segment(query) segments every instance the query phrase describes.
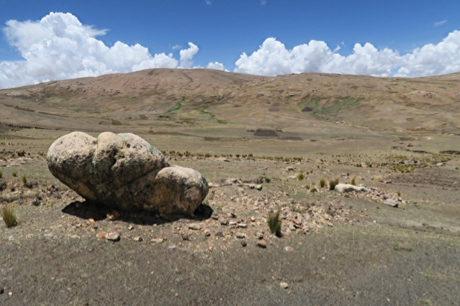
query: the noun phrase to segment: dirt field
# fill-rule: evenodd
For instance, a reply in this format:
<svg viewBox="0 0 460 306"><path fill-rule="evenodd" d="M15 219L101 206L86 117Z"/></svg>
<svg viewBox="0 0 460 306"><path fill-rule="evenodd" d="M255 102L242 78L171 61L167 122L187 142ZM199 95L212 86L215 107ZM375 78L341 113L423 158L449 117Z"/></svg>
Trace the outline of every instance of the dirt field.
<svg viewBox="0 0 460 306"><path fill-rule="evenodd" d="M88 105L70 100L67 108L53 108L67 96L31 96L19 91L14 97L3 91L0 95L0 208L13 208L19 223L10 229L0 222L0 305L456 305L460 299L460 177L459 134L453 123L445 133L439 130L399 131L397 126L376 128L356 120L337 121L302 110L313 105L297 105L298 113L287 111L280 103L267 115L261 105L244 119L245 106L219 104L205 112L201 109L162 102L149 108L128 100L124 112L115 109L121 102L108 105L105 113L94 113ZM74 130L81 130L96 135L103 131L134 132L162 151L171 163L195 168L206 177L212 188L195 218L115 211L86 202L49 173L45 158L48 147L57 138ZM342 183L355 182L366 186L367 192L341 193L329 190L329 182L337 178ZM270 211L280 211L282 222L282 238L272 235L266 222ZM116 241L106 240L105 233L117 233L120 238ZM264 81L247 76L244 81L256 84ZM159 88L155 88L164 98L169 96ZM147 119L138 115L140 108ZM82 85L68 83L69 88ZM319 186L323 178L327 186ZM232 86L243 80L233 80Z"/></svg>

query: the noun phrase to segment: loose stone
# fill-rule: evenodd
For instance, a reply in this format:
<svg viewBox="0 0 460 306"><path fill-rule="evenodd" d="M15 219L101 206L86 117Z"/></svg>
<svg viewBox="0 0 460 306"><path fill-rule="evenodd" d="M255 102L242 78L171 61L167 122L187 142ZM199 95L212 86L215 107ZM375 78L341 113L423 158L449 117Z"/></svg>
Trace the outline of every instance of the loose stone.
<svg viewBox="0 0 460 306"><path fill-rule="evenodd" d="M102 231L100 233L99 231L96 235L96 236L98 239L102 239L106 237L107 233Z"/></svg>
<svg viewBox="0 0 460 306"><path fill-rule="evenodd" d="M119 241L120 239L120 234L116 232L110 232L105 235L105 238L110 241Z"/></svg>
<svg viewBox="0 0 460 306"><path fill-rule="evenodd" d="M188 228L192 230L200 230L201 228L201 226L200 225L195 223L192 223L188 225Z"/></svg>
<svg viewBox="0 0 460 306"><path fill-rule="evenodd" d="M280 284L280 288L285 289L287 289L289 286L287 282L281 282Z"/></svg>
<svg viewBox="0 0 460 306"><path fill-rule="evenodd" d="M257 246L261 248L266 248L267 246L266 241L264 239L260 239L259 241L258 239Z"/></svg>

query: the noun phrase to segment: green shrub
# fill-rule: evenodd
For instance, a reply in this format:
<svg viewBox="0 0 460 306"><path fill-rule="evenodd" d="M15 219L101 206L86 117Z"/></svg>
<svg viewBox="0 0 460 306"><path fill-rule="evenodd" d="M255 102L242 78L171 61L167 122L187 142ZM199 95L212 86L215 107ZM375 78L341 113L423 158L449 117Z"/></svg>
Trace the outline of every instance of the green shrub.
<svg viewBox="0 0 460 306"><path fill-rule="evenodd" d="M299 180L303 180L305 177L306 176L302 173L298 173L297 175L297 179Z"/></svg>
<svg viewBox="0 0 460 306"><path fill-rule="evenodd" d="M329 190L334 190L336 185L340 184L339 183L339 179L337 178L335 179L330 181L329 184Z"/></svg>
<svg viewBox="0 0 460 306"><path fill-rule="evenodd" d="M278 211L274 212L269 212L269 214L267 222L271 233L276 235L277 237L281 237L281 225L282 221L280 218L280 212Z"/></svg>
<svg viewBox="0 0 460 306"><path fill-rule="evenodd" d="M323 188L325 187L327 183L325 179L323 177L320 181L320 187Z"/></svg>
<svg viewBox="0 0 460 306"><path fill-rule="evenodd" d="M12 172L12 176L14 177L17 177L17 171L13 171L15 172Z"/></svg>
<svg viewBox="0 0 460 306"><path fill-rule="evenodd" d="M6 206L2 208L2 214L3 220L6 226L9 228L13 227L17 225L17 221L16 217L12 208L8 206Z"/></svg>
<svg viewBox="0 0 460 306"><path fill-rule="evenodd" d="M27 179L25 175L22 177L22 181L24 185L27 185Z"/></svg>

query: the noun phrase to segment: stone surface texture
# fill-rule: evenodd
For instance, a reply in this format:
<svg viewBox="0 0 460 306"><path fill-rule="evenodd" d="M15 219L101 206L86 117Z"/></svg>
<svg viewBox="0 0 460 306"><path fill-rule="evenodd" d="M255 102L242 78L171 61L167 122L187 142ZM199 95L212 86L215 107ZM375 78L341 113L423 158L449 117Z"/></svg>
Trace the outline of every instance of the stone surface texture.
<svg viewBox="0 0 460 306"><path fill-rule="evenodd" d="M130 133L116 134L109 132L102 133L96 138L82 132L73 132L59 138L50 146L47 156L48 169L57 178L87 200L124 210L143 210L165 214L181 214L192 215L197 207L202 203L208 192L208 185L205 178L196 170L169 164L160 152L139 136Z"/></svg>

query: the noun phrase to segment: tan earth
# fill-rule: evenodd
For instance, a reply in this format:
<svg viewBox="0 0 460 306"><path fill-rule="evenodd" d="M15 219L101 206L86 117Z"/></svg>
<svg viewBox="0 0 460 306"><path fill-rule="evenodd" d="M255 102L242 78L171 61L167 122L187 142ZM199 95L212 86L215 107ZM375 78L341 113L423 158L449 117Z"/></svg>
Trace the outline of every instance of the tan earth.
<svg viewBox="0 0 460 306"><path fill-rule="evenodd" d="M9 228L0 223L0 305L456 305L460 297L460 143L460 74L410 79L339 75L309 74L263 77L208 70L182 70L156 69L132 73L54 82L0 91L0 208L13 208L19 225ZM208 196L193 218L103 209L87 202L51 175L46 164L46 152L54 140L73 131L82 131L95 136L105 131L137 134L162 151L170 163L195 169L204 175L211 186ZM363 184L367 191L342 193L329 190L330 183L337 179L341 183ZM282 237L271 235L267 220L270 211L280 211Z"/></svg>

